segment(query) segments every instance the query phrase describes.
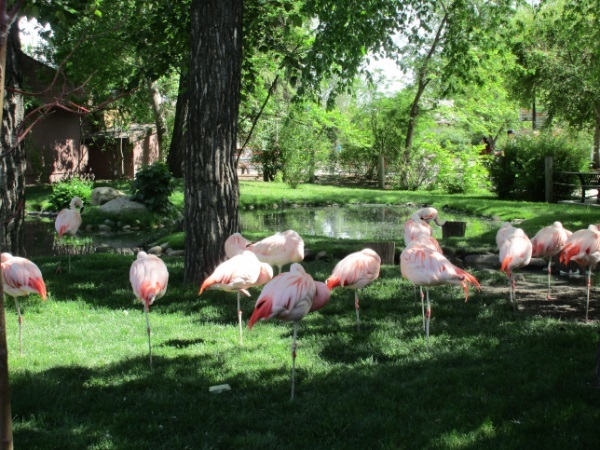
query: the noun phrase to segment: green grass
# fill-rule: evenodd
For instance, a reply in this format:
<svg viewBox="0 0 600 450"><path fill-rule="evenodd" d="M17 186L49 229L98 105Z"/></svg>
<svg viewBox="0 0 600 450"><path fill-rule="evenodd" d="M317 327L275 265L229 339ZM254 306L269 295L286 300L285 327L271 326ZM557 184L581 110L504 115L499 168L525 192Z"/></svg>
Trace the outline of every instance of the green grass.
<svg viewBox="0 0 600 450"><path fill-rule="evenodd" d="M234 294L210 291L197 298L197 287L184 284L182 259L165 258L170 274L168 293L151 307L154 371L149 370L145 321L141 305L134 302L127 275L133 257L104 254L73 257L73 271L55 274L56 258L41 258L37 262L45 276L50 295L47 303L33 297L22 301L24 318L24 356L19 356L15 302L7 301L7 325L15 448L43 449L270 448L342 449L355 448L541 448L599 448L600 394L593 384L598 331L595 326L514 313L507 299L493 296L483 290L464 302L461 288L439 287L431 289L432 313L430 352L425 349L420 307L410 283L400 278L398 266L383 266L380 278L361 293L361 331L356 330L352 291L335 290L329 306L304 318L299 331L296 400L290 401L291 325L274 321L258 323L251 331L244 330L244 346L239 347ZM315 279L325 280L336 261L304 263ZM251 289L252 298L241 300L246 321L260 290ZM230 384L231 392L209 394L210 385Z"/></svg>
<svg viewBox="0 0 600 450"><path fill-rule="evenodd" d="M486 291L486 286L505 282L493 273L473 271L482 283L482 292L472 294L466 304L459 287L431 288L432 312L430 350L426 352L420 306L411 283L401 278L398 266L382 266L380 278L361 293L361 332L356 331L353 292L336 289L328 306L304 319L299 330L296 399L290 402L291 325L274 321L258 323L251 331L244 330L244 346L239 347L235 294L211 291L197 297L198 287L183 283L183 259L164 257L170 273L168 293L151 307L154 371L149 370L146 328L142 305L135 302L127 276L133 256L98 254L72 257L72 272L66 273L66 257L61 257L63 272L56 274L57 257L37 258L50 294L47 303L33 297L21 301L24 318L24 355L19 357L17 316L12 298L5 301L15 448L36 449L201 449L205 448L314 449L432 449L599 448L600 391L593 384L598 325L514 312L507 299ZM491 196L463 196L310 186L292 190L282 185L241 182L241 206L266 206L284 201L310 204L351 203L429 204L507 220L526 219L522 225L529 232L558 219L573 229L600 222L600 211L587 207L495 201ZM326 279L339 257L361 243L314 237L305 240L308 248L327 250L333 259L302 263L317 281ZM476 248L493 250L493 231L468 239L453 238L449 245L454 253ZM241 299L246 321L261 289L251 289L252 299ZM229 383L231 392L209 394L209 386ZM33 189L39 205L44 199L43 189ZM169 237L183 243L183 235Z"/></svg>

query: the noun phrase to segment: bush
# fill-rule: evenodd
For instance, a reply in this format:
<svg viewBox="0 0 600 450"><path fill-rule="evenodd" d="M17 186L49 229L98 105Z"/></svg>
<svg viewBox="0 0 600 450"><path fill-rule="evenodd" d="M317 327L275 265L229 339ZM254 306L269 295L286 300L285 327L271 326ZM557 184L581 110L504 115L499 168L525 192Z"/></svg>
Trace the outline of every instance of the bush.
<svg viewBox="0 0 600 450"><path fill-rule="evenodd" d="M62 181L56 183L52 185L52 193L50 199L51 208L56 211L59 211L69 206L72 198L76 196L80 197L85 204L90 202L93 183L93 175L71 175L70 177Z"/></svg>
<svg viewBox="0 0 600 450"><path fill-rule="evenodd" d="M146 205L150 211L164 213L171 212L173 206L169 199L169 197L173 191L172 181L173 177L165 163L158 162L149 166L145 166L136 173L135 179L132 185L132 191L133 193L132 200L137 201Z"/></svg>
<svg viewBox="0 0 600 450"><path fill-rule="evenodd" d="M490 166L490 174L492 178L492 191L501 199L515 199L540 202L545 201L545 156L553 156L553 179L555 183L569 182L562 173L566 171L578 171L587 169L589 161L589 149L584 141L575 137L563 134L543 133L542 134L521 136L509 142L504 150L504 156L496 158ZM565 197L570 195L572 189L566 186L554 185L554 193L556 197Z"/></svg>

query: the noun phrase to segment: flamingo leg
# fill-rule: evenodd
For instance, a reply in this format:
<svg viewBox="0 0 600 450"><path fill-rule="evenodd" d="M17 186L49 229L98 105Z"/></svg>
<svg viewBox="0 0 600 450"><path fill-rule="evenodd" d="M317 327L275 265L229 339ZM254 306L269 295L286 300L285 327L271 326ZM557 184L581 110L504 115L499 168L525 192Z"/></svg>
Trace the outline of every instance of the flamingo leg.
<svg viewBox="0 0 600 450"><path fill-rule="evenodd" d="M548 286L546 300L550 300L553 299L550 294L551 286L551 265L552 261L551 257L550 257L547 268L548 280Z"/></svg>
<svg viewBox="0 0 600 450"><path fill-rule="evenodd" d="M591 284L592 266L590 265L588 269L587 290L586 307L586 311L585 320L587 323L588 319L588 316L589 304L591 288Z"/></svg>
<svg viewBox="0 0 600 450"><path fill-rule="evenodd" d="M514 274L512 272L510 278L511 289L510 287L511 298L511 302L513 305L514 312L515 311L517 310L516 293L515 291L516 287L516 282L514 278Z"/></svg>
<svg viewBox="0 0 600 450"><path fill-rule="evenodd" d="M291 387L291 400L294 400L295 382L295 367L296 353L297 345L296 341L297 337L297 333L298 323L294 321L294 326L293 343L291 348L292 360L292 364Z"/></svg>
<svg viewBox="0 0 600 450"><path fill-rule="evenodd" d="M18 302L17 297L14 297L17 311L18 315L19 335L19 345L20 355L22 355L23 354L22 349L22 324L23 320L20 309L20 306Z"/></svg>
<svg viewBox="0 0 600 450"><path fill-rule="evenodd" d="M355 289L355 306L357 325L357 331L360 331L360 325L359 308L360 310L359 304L358 289Z"/></svg>
<svg viewBox="0 0 600 450"><path fill-rule="evenodd" d="M421 300L422 308L422 314L423 326L423 330L425 330L425 325L426 327L425 320L425 311L424 298L424 294L422 286L419 286Z"/></svg>
<svg viewBox="0 0 600 450"><path fill-rule="evenodd" d="M430 323L431 309L429 297L429 292L427 287L425 288L426 294L426 299L427 305L425 314L426 320L426 324L425 328L426 332L426 347L428 351L429 349L429 333Z"/></svg>
<svg viewBox="0 0 600 450"><path fill-rule="evenodd" d="M149 351L149 362L151 372L153 370L152 361L152 357L151 336L151 330L149 318L149 304L145 302L144 303L144 307L146 320L147 330L148 339Z"/></svg>
<svg viewBox="0 0 600 450"><path fill-rule="evenodd" d="M242 312L240 304L240 293L238 290L237 295L237 308L238 318L239 328L240 346L244 345L243 344L242 339Z"/></svg>

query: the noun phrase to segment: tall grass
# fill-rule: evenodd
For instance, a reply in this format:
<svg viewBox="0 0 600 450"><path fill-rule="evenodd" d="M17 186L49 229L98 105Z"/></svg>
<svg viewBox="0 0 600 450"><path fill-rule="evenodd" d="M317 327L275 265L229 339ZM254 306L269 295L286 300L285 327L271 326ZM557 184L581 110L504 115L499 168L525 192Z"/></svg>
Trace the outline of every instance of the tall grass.
<svg viewBox="0 0 600 450"><path fill-rule="evenodd" d="M600 397L594 385L594 358L598 335L596 326L513 312L509 300L486 291L485 284L494 283L495 277L475 272L485 283L481 292L473 294L466 304L460 288L440 287L430 289L433 306L430 349L426 352L420 307L411 284L401 278L398 266L382 266L381 277L361 293L361 332L356 329L352 291L334 290L329 306L304 318L299 331L296 398L290 402L291 324L263 321L245 333L243 347L238 342L235 294L211 291L197 297L197 287L184 284L182 259L164 258L171 274L167 294L151 307L154 371L149 370L143 307L135 303L127 275L133 257L104 254L73 257L73 271L55 274L56 258L37 259L50 293L47 303L33 297L22 301L24 318L24 355L19 357L17 320L13 302L7 301L7 325L15 449L114 449L291 448L322 449L375 448L546 448L599 448ZM336 260L303 263L316 280L326 279ZM252 299L243 299L244 320L249 317L260 289L251 289ZM209 392L210 386L228 383L232 389L217 395Z"/></svg>

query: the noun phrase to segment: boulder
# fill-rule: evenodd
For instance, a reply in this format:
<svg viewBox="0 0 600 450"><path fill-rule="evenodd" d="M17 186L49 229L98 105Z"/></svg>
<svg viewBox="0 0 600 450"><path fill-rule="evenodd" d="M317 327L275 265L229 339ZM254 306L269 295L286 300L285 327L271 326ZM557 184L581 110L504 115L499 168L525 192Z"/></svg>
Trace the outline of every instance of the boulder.
<svg viewBox="0 0 600 450"><path fill-rule="evenodd" d="M103 212L115 214L132 212L136 213L147 213L148 211L147 207L140 203L129 200L129 198L125 196L121 196L109 201L98 208Z"/></svg>
<svg viewBox="0 0 600 450"><path fill-rule="evenodd" d="M91 197L91 205L95 206L99 206L104 204L111 200L126 195L121 192L110 187L99 187L92 190Z"/></svg>

